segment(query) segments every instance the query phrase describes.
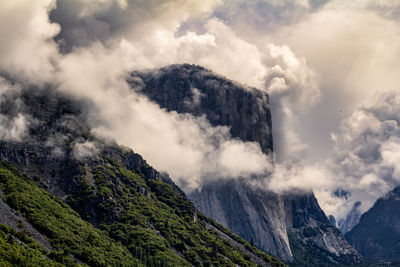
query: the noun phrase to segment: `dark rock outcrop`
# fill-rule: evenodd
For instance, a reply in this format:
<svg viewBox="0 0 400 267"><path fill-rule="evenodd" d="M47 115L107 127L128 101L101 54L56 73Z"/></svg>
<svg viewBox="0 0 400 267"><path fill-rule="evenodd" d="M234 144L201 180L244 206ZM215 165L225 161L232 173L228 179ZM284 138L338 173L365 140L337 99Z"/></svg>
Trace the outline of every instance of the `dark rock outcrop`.
<svg viewBox="0 0 400 267"><path fill-rule="evenodd" d="M337 225L336 218L332 215L330 215L328 216L329 222L330 225L335 227L338 228L338 223Z"/></svg>

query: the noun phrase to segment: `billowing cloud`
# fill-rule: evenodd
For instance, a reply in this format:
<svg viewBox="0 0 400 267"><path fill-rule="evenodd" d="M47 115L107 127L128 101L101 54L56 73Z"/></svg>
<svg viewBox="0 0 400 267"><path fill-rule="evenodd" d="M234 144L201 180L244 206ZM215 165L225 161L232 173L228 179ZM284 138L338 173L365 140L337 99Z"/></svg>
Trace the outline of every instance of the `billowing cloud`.
<svg viewBox="0 0 400 267"><path fill-rule="evenodd" d="M0 72L14 77L15 78L29 80L30 83L37 83L41 84L44 82L49 81L54 70L54 62L58 54L57 47L52 38L59 32L59 25L49 22L48 11L55 6L55 0L40 0L36 1L22 0L16 0L14 1L1 1L0 6L0 36L2 36L0 43Z"/></svg>
<svg viewBox="0 0 400 267"><path fill-rule="evenodd" d="M24 116L24 115L20 113L15 117L11 118L0 114L0 140L11 141L20 141L25 137L26 137L28 129L27 124L28 124L27 120Z"/></svg>
<svg viewBox="0 0 400 267"><path fill-rule="evenodd" d="M21 92L21 86L18 84L12 84L6 79L0 76L0 140L7 141L20 141L24 140L28 137L29 133L29 127L32 123L36 123L31 117L30 115L25 112L23 104L18 94Z"/></svg>
<svg viewBox="0 0 400 267"><path fill-rule="evenodd" d="M400 95L398 91L379 93L372 102L361 107L356 111L348 119L344 121L339 134L334 136L335 142L335 146L334 169L347 185L338 185L338 188L348 190L351 194L351 201L362 200L364 209L369 208L377 197L381 196L389 190L400 184L400 173L398 168L400 161L398 149L400 144L400 116L399 118Z"/></svg>
<svg viewBox="0 0 400 267"><path fill-rule="evenodd" d="M104 0L100 1L82 0L57 0L57 9L53 10L51 16L52 20L62 25L62 29L60 34L57 38L60 42L64 50L71 51L74 47L89 46L94 42L102 42L104 45L119 41L122 38L132 41L144 48L149 45L166 45L160 42L166 32L175 32L185 20L208 16L216 6L220 4L221 0L208 0L204 1L188 0L153 0L149 1L131 0Z"/></svg>
<svg viewBox="0 0 400 267"><path fill-rule="evenodd" d="M75 143L73 149L73 155L77 160L84 161L88 159L92 159L96 157L99 151L95 144L93 142L87 141L88 142L79 143Z"/></svg>
<svg viewBox="0 0 400 267"><path fill-rule="evenodd" d="M304 113L311 107L315 105L320 101L321 95L319 84L319 78L317 72L309 66L304 58L296 57L288 46L267 45L268 52L264 59L265 65L270 67L266 70L265 82L265 86L271 97L271 103L273 123L274 139L275 143L274 146L278 161L300 159L307 150L310 147L302 141L298 136L296 128L299 127L295 113Z"/></svg>
<svg viewBox="0 0 400 267"><path fill-rule="evenodd" d="M176 61L182 63L189 62L201 65L216 71L220 74L239 82L260 88L263 88L264 78L266 74L266 68L262 61L263 54L258 50L256 46L249 43L241 39L233 33L230 27L226 25L221 21L216 19L209 19L205 25L206 33L202 35L198 35L193 32L188 32L186 35L179 37L176 53Z"/></svg>

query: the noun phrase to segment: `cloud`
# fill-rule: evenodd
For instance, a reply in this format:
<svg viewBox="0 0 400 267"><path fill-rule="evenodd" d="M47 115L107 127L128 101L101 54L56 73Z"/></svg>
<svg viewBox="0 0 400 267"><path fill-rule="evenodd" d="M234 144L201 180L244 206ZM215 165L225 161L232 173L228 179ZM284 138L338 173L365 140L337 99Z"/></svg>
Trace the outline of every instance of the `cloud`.
<svg viewBox="0 0 400 267"><path fill-rule="evenodd" d="M269 51L269 57L266 57L265 61L267 66L272 66L267 72L265 79L267 89L271 97L276 101L286 101L285 106L296 111L302 112L307 108L314 105L320 101L321 94L318 82L318 76L315 70L308 66L305 59L296 57L295 55L288 46L277 46L270 43L267 47Z"/></svg>
<svg viewBox="0 0 400 267"><path fill-rule="evenodd" d="M57 39L61 42L64 51L70 52L75 47L89 46L94 42L102 42L104 46L124 38L130 41L134 41L138 44L142 43L151 44L157 34L163 34L163 32L174 32L185 20L201 17L207 17L216 6L220 4L221 0L208 0L199 2L195 0L153 0L149 1L131 0L120 1L114 0L90 1L92 0L57 0L58 8L52 11L51 16L52 20L62 25L62 30Z"/></svg>
<svg viewBox="0 0 400 267"><path fill-rule="evenodd" d="M214 11L214 15L224 20L236 30L241 33L246 32L246 34L255 37L261 33L267 32L270 34L278 29L283 25L287 25L295 23L302 20L310 12L321 5L325 0L318 1L300 0L289 0L285 1L273 0L250 0L246 1L234 0L225 0L222 5L218 6Z"/></svg>
<svg viewBox="0 0 400 267"><path fill-rule="evenodd" d="M311 107L317 104L321 98L321 94L319 86L319 78L317 72L309 66L304 58L296 57L294 53L286 45L280 46L269 44L266 49L268 51L264 57L264 64L269 67L266 71L265 80L265 86L271 98L272 118L274 137L274 146L278 161L289 160L297 160L303 157L309 148L300 138L297 133L298 124L297 117L293 114L300 113L304 113Z"/></svg>
<svg viewBox="0 0 400 267"><path fill-rule="evenodd" d="M382 15L391 17L392 16L398 14L400 8L400 4L398 1L388 0L357 0L349 2L344 0L332 0L328 2L327 7L332 8L340 9L344 9L365 10L365 9L370 10L377 12Z"/></svg>
<svg viewBox="0 0 400 267"><path fill-rule="evenodd" d="M305 191L322 189L323 188L329 188L334 186L335 179L329 171L329 170L324 167L326 166L293 164L294 165L282 164L276 164L268 187L273 190L282 192L289 191L297 189L305 190Z"/></svg>
<svg viewBox="0 0 400 267"><path fill-rule="evenodd" d="M20 99L19 94L21 91L21 86L17 84L12 84L6 79L0 76L0 140L7 141L22 141L28 136L29 132L29 125L36 122L24 111L24 107Z"/></svg>
<svg viewBox="0 0 400 267"><path fill-rule="evenodd" d="M0 114L0 139L6 141L21 141L27 134L28 129L27 124L28 124L27 120L24 116L24 115L20 113L15 117L11 118Z"/></svg>
<svg viewBox="0 0 400 267"><path fill-rule="evenodd" d="M0 72L5 73L19 79L27 80L31 83L35 83L42 84L50 79L54 69L54 61L58 54L57 47L52 38L59 32L59 25L49 22L48 11L55 6L55 1L51 0L40 0L36 1L22 0L16 0L14 1L1 1L0 6L0 35L2 39L0 43Z"/></svg>
<svg viewBox="0 0 400 267"><path fill-rule="evenodd" d="M95 144L95 143L88 141L87 142L79 143L75 143L73 149L73 155L76 159L80 161L84 161L88 159L92 159L96 157L99 151Z"/></svg>
<svg viewBox="0 0 400 267"><path fill-rule="evenodd" d="M262 61L263 54L259 51L255 45L250 44L234 34L230 27L226 25L221 21L217 19L211 19L206 22L205 27L206 33L201 35L191 32L178 38L178 45L176 49L176 57L175 61L180 63L189 62L204 66L218 72L220 74L233 79L238 82L259 88L263 88L264 78L266 74L266 68Z"/></svg>

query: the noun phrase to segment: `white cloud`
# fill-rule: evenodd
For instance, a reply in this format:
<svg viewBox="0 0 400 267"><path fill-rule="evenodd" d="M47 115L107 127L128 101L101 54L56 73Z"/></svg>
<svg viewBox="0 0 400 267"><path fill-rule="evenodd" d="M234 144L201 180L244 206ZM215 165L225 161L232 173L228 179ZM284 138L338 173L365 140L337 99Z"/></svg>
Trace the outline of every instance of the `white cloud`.
<svg viewBox="0 0 400 267"><path fill-rule="evenodd" d="M9 1L0 1L0 35L2 39L0 42L0 72L6 73L20 79L28 79L30 83L41 83L49 81L54 70L54 66L53 61L58 54L56 45L52 39L59 32L59 26L53 23L50 23L47 12L55 6L55 0L39 0L35 1L23 0L17 0Z"/></svg>
<svg viewBox="0 0 400 267"><path fill-rule="evenodd" d="M73 149L73 155L77 160L84 161L88 159L92 159L96 157L99 151L95 144L93 142L87 141L88 142L80 143L75 143Z"/></svg>
<svg viewBox="0 0 400 267"><path fill-rule="evenodd" d="M10 97L14 102L11 110L6 110L5 114L0 114L0 140L9 141L20 141L24 139L28 134L29 126L32 120L29 115L23 114L23 109L19 98L13 99L14 94L18 94L22 88L16 84L12 84L2 77L0 75L0 105L7 101Z"/></svg>
<svg viewBox="0 0 400 267"><path fill-rule="evenodd" d="M7 116L0 114L0 138L1 140L10 141L20 141L25 137L27 136L28 126L28 122L24 115L20 113L16 116L11 118Z"/></svg>
<svg viewBox="0 0 400 267"><path fill-rule="evenodd" d="M264 78L266 73L266 69L262 61L262 54L255 45L250 44L244 41L234 34L230 28L221 21L216 19L209 19L205 25L206 33L202 35L198 35L192 32L188 33L177 40L179 44L176 49L176 62L189 62L201 65L211 69L229 78L242 83L259 88L263 88Z"/></svg>
<svg viewBox="0 0 400 267"><path fill-rule="evenodd" d="M271 68L267 70L266 79L266 87L270 95L274 100L283 102L286 107L300 112L304 112L309 107L314 105L320 101L321 95L319 84L319 77L315 70L308 66L305 59L296 57L295 55L288 46L278 46L271 44L267 46L270 55L265 58L265 62L267 66L271 66Z"/></svg>
<svg viewBox="0 0 400 267"><path fill-rule="evenodd" d="M267 52L264 58L264 64L269 67L266 71L265 82L265 86L271 98L274 138L274 146L278 161L297 160L303 158L307 152L309 147L299 136L297 128L299 128L298 117L293 114L305 113L320 101L321 95L319 84L319 77L316 71L309 66L304 58L296 57L289 47L270 44L267 47Z"/></svg>

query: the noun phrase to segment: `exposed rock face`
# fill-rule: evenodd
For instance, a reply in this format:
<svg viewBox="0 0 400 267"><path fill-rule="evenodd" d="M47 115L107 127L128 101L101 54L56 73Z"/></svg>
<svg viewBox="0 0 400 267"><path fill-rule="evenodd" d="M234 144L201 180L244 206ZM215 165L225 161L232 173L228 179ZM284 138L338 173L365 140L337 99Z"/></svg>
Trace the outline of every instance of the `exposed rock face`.
<svg viewBox="0 0 400 267"><path fill-rule="evenodd" d="M281 195L270 191L252 187L246 183L246 177L234 180L214 182L204 185L201 190L190 192L189 197L202 212L218 221L249 241L253 241L259 247L285 260L292 261L294 255L295 261L312 262L313 258L303 259L295 254L307 247L313 252L317 247L319 253L325 255L322 262L329 263L349 263L360 262L361 258L357 253L346 241L339 231L333 227L329 226L329 221L319 206L312 192L298 192ZM164 108L182 113L189 113L195 116L201 116L205 115L212 125L223 125L231 127L230 133L233 137L237 137L245 141L254 141L259 143L264 153L271 153L273 149L269 97L267 93L253 88L248 88L229 81L199 66L187 65L173 65L159 70L144 72L133 72L129 80L132 88L141 92ZM313 233L312 238L302 232L309 228ZM298 245L292 245L292 241Z"/></svg>
<svg viewBox="0 0 400 267"><path fill-rule="evenodd" d="M196 207L207 215L213 218L245 239L253 242L258 245L262 249L287 260L291 259L292 255L290 248L285 221L284 206L283 198L274 192L266 192L257 188L253 188L243 181L234 180L210 183L204 186L201 191L192 192L189 196L191 200L195 203Z"/></svg>
<svg viewBox="0 0 400 267"><path fill-rule="evenodd" d="M358 201L354 203L353 207L346 217L345 219L340 220L339 224L339 228L343 234L345 234L351 230L356 225L357 225L362 215L360 210L361 206L361 202L359 201Z"/></svg>
<svg viewBox="0 0 400 267"><path fill-rule="evenodd" d="M330 266L333 264L342 264L351 265L362 262L362 258L353 247L350 246L344 237L336 227L331 226L329 220L319 206L317 200L312 192L293 192L290 194L285 194L283 197L285 204L286 223L291 249L299 266L304 266L305 263L311 263L318 266Z"/></svg>
<svg viewBox="0 0 400 267"><path fill-rule="evenodd" d="M380 260L400 263L400 186L387 194L383 197L378 199L371 209L366 212L362 215L358 224L350 231L345 235L347 240L366 258L372 260Z"/></svg>

